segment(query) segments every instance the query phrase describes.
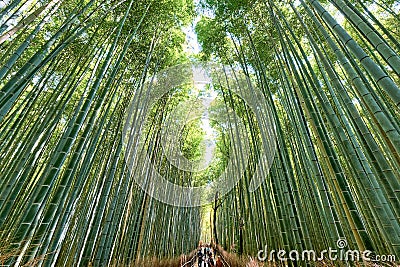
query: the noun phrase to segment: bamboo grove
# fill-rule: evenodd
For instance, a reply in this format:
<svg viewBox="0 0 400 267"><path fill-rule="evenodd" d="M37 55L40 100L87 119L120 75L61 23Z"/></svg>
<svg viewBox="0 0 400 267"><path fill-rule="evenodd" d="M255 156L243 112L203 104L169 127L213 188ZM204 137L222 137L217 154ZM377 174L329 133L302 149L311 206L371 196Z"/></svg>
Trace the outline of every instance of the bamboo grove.
<svg viewBox="0 0 400 267"><path fill-rule="evenodd" d="M135 175L145 173L148 180L155 179L142 162L132 169L126 155L124 127L131 103L145 98L148 82L169 67L203 61L226 66L212 88L218 95L213 113L222 123L211 123L218 134L213 161L208 169L196 173L178 169L168 162L163 145L163 125L174 115L172 111L179 103L193 98L191 87L186 84L161 96L152 108L146 121L138 121L130 130L145 132L144 154L170 182L189 186L210 183L226 169L230 178L238 180L231 192L215 197L211 239L237 254L254 256L267 245L271 249L299 250L336 248L338 240L346 240L348 249L371 250L375 255L393 254L400 258L400 31L399 2L390 0L305 0L291 1L205 0L198 2L187 0L136 1L132 0L2 0L0 7L0 259L4 264L19 266L36 263L43 266L138 266L141 259L149 257L170 258L190 253L203 235L204 206L182 207L165 204L150 196L135 183ZM204 156L203 133L198 119L183 129L179 146L188 159L195 161ZM248 93L256 88L262 92L256 96L272 124L261 120L243 99L231 91L233 83ZM186 44L184 29L198 17L195 31L202 49L199 54L191 54L183 48ZM240 128L233 117L224 117L222 110L232 110L245 126L237 135L239 146L229 133ZM238 160L247 154L245 167L240 170L238 164L230 168L228 159ZM266 178L258 188L253 183L254 176ZM270 161L260 155L270 147ZM233 72L239 74L228 79L226 75ZM132 155L140 160L142 153Z"/></svg>

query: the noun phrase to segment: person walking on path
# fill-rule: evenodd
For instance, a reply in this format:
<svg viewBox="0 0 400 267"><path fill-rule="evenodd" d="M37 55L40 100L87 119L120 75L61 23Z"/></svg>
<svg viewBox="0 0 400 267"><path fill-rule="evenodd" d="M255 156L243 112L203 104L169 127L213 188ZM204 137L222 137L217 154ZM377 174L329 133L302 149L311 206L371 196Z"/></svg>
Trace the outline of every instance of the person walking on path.
<svg viewBox="0 0 400 267"><path fill-rule="evenodd" d="M198 263L198 267L202 267L202 263L204 262L204 258L203 247L200 246L197 252Z"/></svg>
<svg viewBox="0 0 400 267"><path fill-rule="evenodd" d="M216 262L215 267L223 267L223 264L219 255L216 260Z"/></svg>

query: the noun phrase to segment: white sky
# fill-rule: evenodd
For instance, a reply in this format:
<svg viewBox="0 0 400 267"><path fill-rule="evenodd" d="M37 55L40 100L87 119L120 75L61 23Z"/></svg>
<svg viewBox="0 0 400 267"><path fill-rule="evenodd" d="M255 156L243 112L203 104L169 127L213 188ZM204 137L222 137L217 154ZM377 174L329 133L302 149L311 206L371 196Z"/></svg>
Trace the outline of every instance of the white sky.
<svg viewBox="0 0 400 267"><path fill-rule="evenodd" d="M202 115L200 127L204 130L205 136L203 141L205 145L205 151L204 158L205 166L209 165L212 160L216 146L217 131L211 127L210 122L210 118L209 114L208 109L217 96L217 92L211 90L209 95L203 95L198 98L202 100L202 105L206 108ZM194 91L200 92L205 90L206 83L196 83L195 86L196 90Z"/></svg>
<svg viewBox="0 0 400 267"><path fill-rule="evenodd" d="M189 26L182 29L183 31L186 35L186 44L184 48L184 51L190 54L190 53L197 54L201 51L201 47L199 43L198 44L197 36L195 32L195 26L200 19L200 17L198 17L191 23L193 24Z"/></svg>

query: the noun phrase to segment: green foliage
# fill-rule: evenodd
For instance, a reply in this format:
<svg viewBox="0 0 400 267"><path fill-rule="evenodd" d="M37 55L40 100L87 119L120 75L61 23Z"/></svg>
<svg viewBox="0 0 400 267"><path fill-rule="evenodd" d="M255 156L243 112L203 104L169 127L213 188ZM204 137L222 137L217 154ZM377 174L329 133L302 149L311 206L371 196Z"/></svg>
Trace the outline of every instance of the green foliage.
<svg viewBox="0 0 400 267"><path fill-rule="evenodd" d="M198 39L202 47L202 52L204 53L205 59L210 58L211 55L215 53L217 54L225 52L227 47L228 43L227 35L223 24L220 23L216 20L209 18L203 16L200 21L196 24L196 28L195 28Z"/></svg>
<svg viewBox="0 0 400 267"><path fill-rule="evenodd" d="M147 120L132 127L144 131L145 146L138 159L148 156L158 172L173 183L192 186L211 185L226 170L230 159L237 159L245 148L231 149L235 141L229 137L233 128L232 111L245 123L238 139L248 141L249 155L242 173L230 170L229 176L241 175L237 186L221 200L214 229L223 245L235 247L238 253L254 255L262 248L323 249L336 246L337 239L345 237L351 249L372 250L378 254L400 254L400 184L399 49L400 24L397 1L330 0L324 1L294 1L204 0L199 4L205 11L194 28L203 51L198 55L188 55L183 49L186 36L182 29L196 18L195 4L192 0L128 1L71 0L61 1L6 38L0 46L0 253L6 265L24 265L36 260L44 266L92 266L158 264L152 257L176 259L164 264L178 264L177 255L191 252L201 235L201 208L172 207L154 200L135 184L134 175L145 174L147 179L153 179L148 169L129 170L124 156L127 151L123 146L123 131L127 109L133 100L145 99L149 78L169 67L199 59L221 62L235 71L235 78L216 83L199 94L186 84L167 93L151 108ZM216 132L213 160L207 169L196 173L184 171L171 164L164 154L162 144L163 124L181 102L200 98L213 90L219 94L210 108L211 125ZM235 84L250 91L256 88L246 86L249 82L262 91L257 100L267 105L277 148L271 171L261 154L267 126L225 83ZM179 150L191 161L203 159L206 148L203 141L206 134L199 118L185 125L180 133ZM2 33L13 28L12 22L18 23L48 1L31 2L14 0L0 11ZM266 179L255 192L250 192L249 187L255 173Z"/></svg>

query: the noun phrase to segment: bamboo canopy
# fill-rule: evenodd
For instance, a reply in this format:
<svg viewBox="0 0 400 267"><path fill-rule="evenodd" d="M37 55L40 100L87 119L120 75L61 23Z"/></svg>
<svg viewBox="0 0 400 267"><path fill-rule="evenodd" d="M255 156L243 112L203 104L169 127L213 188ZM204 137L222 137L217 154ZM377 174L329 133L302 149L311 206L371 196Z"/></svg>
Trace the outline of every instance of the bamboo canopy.
<svg viewBox="0 0 400 267"><path fill-rule="evenodd" d="M370 250L375 255L400 255L400 3L393 0L299 0L295 1L201 0L106 0L0 0L0 263L12 266L137 266L146 258L170 259L192 252L203 237L239 254L256 256L266 246L272 249L320 251L338 246L338 241L345 241L348 249L361 251ZM188 38L197 38L200 51L192 52ZM307 265L288 261L289 266ZM199 76L199 68L208 73ZM331 266L347 265L342 262Z"/></svg>

